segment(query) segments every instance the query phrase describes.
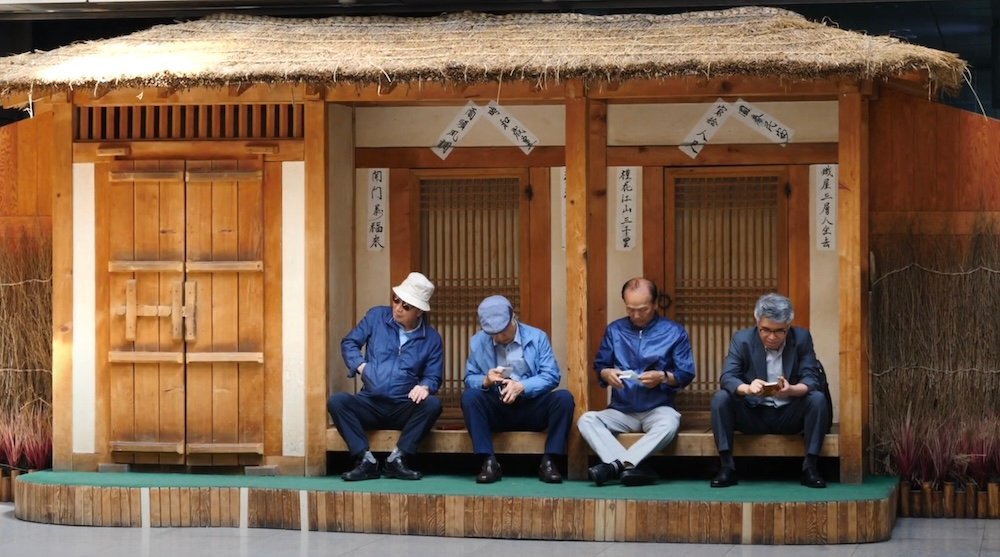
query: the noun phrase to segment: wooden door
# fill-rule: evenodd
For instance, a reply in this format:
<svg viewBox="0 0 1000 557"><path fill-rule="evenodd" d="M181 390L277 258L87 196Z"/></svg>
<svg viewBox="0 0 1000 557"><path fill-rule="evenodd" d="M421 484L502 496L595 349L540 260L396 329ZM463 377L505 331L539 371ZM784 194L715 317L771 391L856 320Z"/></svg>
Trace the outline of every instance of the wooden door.
<svg viewBox="0 0 1000 557"><path fill-rule="evenodd" d="M684 325L689 333L697 367L697 377L678 399L678 408L686 410L707 410L710 398L718 388L721 367L734 331L753 325L753 306L759 295L774 291L787 293L788 279L787 170L783 167L762 168L682 169L668 171L664 191L666 230L664 262L665 291L674 301L667 311L673 319Z"/></svg>
<svg viewBox="0 0 1000 557"><path fill-rule="evenodd" d="M117 462L204 465L232 465L258 462L263 452L263 214L261 162L255 161L142 161L114 163L109 176L111 196L108 218L111 316L109 361L111 365L111 448Z"/></svg>

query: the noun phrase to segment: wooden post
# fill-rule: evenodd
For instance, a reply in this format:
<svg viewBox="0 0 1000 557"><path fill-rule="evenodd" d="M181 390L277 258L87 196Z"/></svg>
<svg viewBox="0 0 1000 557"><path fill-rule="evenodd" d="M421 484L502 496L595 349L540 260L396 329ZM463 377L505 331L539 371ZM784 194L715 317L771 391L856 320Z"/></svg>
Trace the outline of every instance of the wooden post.
<svg viewBox="0 0 1000 557"><path fill-rule="evenodd" d="M306 236L307 240L305 280L307 305L306 328L308 352L305 400L306 410L306 426L305 475L326 475L326 451L325 440L327 420L326 402L327 390L327 310L328 306L327 257L328 232L327 227L327 176L328 165L327 106L324 100L305 102L305 140Z"/></svg>
<svg viewBox="0 0 1000 557"><path fill-rule="evenodd" d="M567 240L566 253L567 279L567 301L566 305L567 339L566 384L576 402L575 419L590 408L592 395L591 389L592 343L595 329L603 331L606 321L603 301L606 297L604 274L606 266L604 218L599 215L605 212L602 192L606 189L604 164L606 148L606 104L586 98L581 82L567 83L566 118L566 176L567 180L566 219ZM574 433L570 440L568 464L570 479L580 479L586 476L587 450L581 437ZM602 199L596 208L592 205L598 198Z"/></svg>
<svg viewBox="0 0 1000 557"><path fill-rule="evenodd" d="M867 304L869 275L868 260L868 226L869 132L868 101L859 90L842 92L839 99L839 197L838 210L839 222L838 239L839 262L840 356L840 467L841 482L858 483L862 481L865 471L865 441L868 425L870 386L867 346L868 330Z"/></svg>
<svg viewBox="0 0 1000 557"><path fill-rule="evenodd" d="M52 194L52 213L53 217L52 250L53 359L52 363L53 399L53 470L73 470L73 399L72 378L73 308L73 192L72 161L72 105L65 101L52 104L53 118L49 133L40 132L38 136L48 138L49 144L45 147L51 151L51 163L46 174L40 176L40 180L47 180Z"/></svg>

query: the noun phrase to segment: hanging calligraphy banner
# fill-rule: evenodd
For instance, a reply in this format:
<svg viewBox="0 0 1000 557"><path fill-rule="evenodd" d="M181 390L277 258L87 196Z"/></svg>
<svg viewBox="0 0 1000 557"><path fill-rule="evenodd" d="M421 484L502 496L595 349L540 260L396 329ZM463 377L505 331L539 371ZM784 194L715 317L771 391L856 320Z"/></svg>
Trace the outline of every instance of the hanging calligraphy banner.
<svg viewBox="0 0 1000 557"><path fill-rule="evenodd" d="M615 192L617 199L617 204L614 223L615 229L615 250L620 251L631 251L634 247L638 237L638 228L637 200L640 194L638 183L641 167L617 167L615 171Z"/></svg>
<svg viewBox="0 0 1000 557"><path fill-rule="evenodd" d="M367 250L372 251L382 251L388 244L387 224L386 219L388 211L388 194L389 168L375 168L368 170L367 199L367 217L364 225L367 229Z"/></svg>
<svg viewBox="0 0 1000 557"><path fill-rule="evenodd" d="M707 110L678 147L683 152L693 159L697 157L705 146L729 117L732 111L731 105L720 98Z"/></svg>
<svg viewBox="0 0 1000 557"><path fill-rule="evenodd" d="M441 135L436 145L430 149L442 160L446 159L453 149L477 121L483 109L470 101L456 115L449 125Z"/></svg>
<svg viewBox="0 0 1000 557"><path fill-rule="evenodd" d="M733 116L749 127L753 129L773 142L784 145L788 144L791 140L794 132L770 114L739 98L733 105Z"/></svg>
<svg viewBox="0 0 1000 557"><path fill-rule="evenodd" d="M811 181L815 187L816 227L816 250L821 251L836 251L837 200L839 173L839 166L835 164L810 165Z"/></svg>
<svg viewBox="0 0 1000 557"><path fill-rule="evenodd" d="M504 108L494 101L490 101L485 110L488 118L512 143L520 148L525 154L529 154L538 143L538 138L533 134L518 120L513 116Z"/></svg>

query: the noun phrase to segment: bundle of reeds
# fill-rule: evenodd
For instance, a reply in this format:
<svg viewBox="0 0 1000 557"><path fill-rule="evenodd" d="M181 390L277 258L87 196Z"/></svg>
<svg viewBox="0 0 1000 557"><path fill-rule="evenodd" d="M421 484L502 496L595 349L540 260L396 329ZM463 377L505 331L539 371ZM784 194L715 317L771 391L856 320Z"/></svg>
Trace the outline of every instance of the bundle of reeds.
<svg viewBox="0 0 1000 557"><path fill-rule="evenodd" d="M51 394L52 390L51 371L51 248L49 239L22 234L18 237L4 238L0 250L0 464L13 468L46 468L51 460Z"/></svg>
<svg viewBox="0 0 1000 557"><path fill-rule="evenodd" d="M903 235L877 237L872 245L878 273L873 278L871 299L872 439L883 472L894 473L914 484L929 483L935 487L947 482L982 486L1000 473L1000 443L997 438L1000 429L1000 340L1000 251L1000 237L983 225L971 237L953 236Z"/></svg>

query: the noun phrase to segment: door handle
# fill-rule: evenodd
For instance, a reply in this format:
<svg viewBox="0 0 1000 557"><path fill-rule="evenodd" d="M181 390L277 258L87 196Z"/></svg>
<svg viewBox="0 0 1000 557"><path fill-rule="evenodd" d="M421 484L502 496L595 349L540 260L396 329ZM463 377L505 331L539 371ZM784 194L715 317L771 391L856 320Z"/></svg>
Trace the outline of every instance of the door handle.
<svg viewBox="0 0 1000 557"><path fill-rule="evenodd" d="M185 341L196 341L196 282L192 281L184 281L184 305L182 311L184 322L184 337Z"/></svg>

